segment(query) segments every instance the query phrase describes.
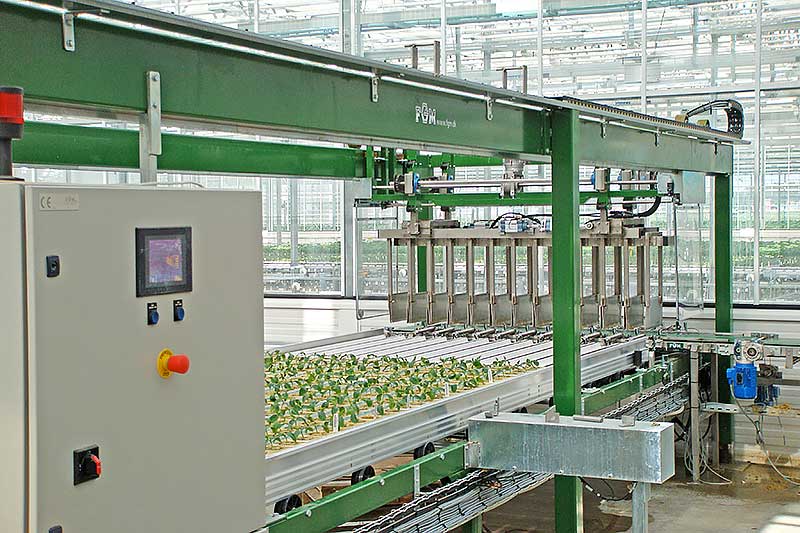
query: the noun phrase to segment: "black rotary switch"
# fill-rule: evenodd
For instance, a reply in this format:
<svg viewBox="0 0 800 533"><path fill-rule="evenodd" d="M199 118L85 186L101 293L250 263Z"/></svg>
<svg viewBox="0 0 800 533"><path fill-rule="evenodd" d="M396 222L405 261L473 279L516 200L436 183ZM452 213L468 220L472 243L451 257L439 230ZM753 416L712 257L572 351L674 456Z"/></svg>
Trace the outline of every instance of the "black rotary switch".
<svg viewBox="0 0 800 533"><path fill-rule="evenodd" d="M100 458L98 446L92 446L73 451L73 463L74 485L78 485L98 478L102 475L102 462Z"/></svg>

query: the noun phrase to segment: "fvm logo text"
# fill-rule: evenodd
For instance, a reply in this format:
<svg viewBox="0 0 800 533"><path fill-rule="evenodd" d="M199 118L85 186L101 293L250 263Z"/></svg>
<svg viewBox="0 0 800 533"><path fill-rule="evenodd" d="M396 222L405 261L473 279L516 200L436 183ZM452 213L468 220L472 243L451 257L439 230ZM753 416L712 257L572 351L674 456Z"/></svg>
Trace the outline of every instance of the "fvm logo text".
<svg viewBox="0 0 800 533"><path fill-rule="evenodd" d="M425 103L416 106L415 109L416 123L422 123L428 125L436 125L436 109L428 106L427 103Z"/></svg>

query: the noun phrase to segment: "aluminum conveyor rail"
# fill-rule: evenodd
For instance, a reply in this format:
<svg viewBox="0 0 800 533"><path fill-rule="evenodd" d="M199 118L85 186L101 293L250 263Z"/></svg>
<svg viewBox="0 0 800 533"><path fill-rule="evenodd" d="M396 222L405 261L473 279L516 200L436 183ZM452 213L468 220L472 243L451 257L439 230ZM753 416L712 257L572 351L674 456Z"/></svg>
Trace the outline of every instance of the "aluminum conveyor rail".
<svg viewBox="0 0 800 533"><path fill-rule="evenodd" d="M508 411L549 399L553 393L553 346L550 340L539 341L464 337L435 337L389 334L377 330L372 332L285 347L282 351L297 354L324 354L387 355L436 359L451 357L479 359L486 364L498 359L539 361L538 369L408 409L348 428L344 430L267 455L265 459L266 501L272 503L375 463L464 430L470 417L494 409L499 402L499 410ZM646 349L645 336L634 336L606 345L600 337L582 345L582 383L586 384L634 367L636 356Z"/></svg>

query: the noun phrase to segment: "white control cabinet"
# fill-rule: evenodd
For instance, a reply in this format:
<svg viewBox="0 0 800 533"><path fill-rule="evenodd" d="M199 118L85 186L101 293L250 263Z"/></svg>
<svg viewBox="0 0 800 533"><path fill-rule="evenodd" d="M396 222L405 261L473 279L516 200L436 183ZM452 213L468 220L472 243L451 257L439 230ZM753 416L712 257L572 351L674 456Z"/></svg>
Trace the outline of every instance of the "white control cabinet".
<svg viewBox="0 0 800 533"><path fill-rule="evenodd" d="M249 533L265 523L263 463L263 310L260 193L111 187L63 187L0 182L0 303L0 431L0 531L11 533L148 533L203 532Z"/></svg>

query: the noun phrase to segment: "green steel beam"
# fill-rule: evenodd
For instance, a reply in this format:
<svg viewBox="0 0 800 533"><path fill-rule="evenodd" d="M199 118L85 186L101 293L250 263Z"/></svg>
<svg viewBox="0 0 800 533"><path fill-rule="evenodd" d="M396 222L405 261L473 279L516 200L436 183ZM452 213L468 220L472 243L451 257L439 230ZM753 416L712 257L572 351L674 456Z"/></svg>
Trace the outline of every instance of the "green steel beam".
<svg viewBox="0 0 800 533"><path fill-rule="evenodd" d="M352 486L338 491L320 500L291 511L279 520L269 525L269 533L322 533L413 492L414 488L414 469L419 468L419 484L423 487L446 477L455 478L465 473L464 456L464 448L467 442L460 442Z"/></svg>
<svg viewBox="0 0 800 533"><path fill-rule="evenodd" d="M103 128L94 128L48 123L26 122L23 138L14 142L12 147L14 164L28 164L54 167L68 166L126 169L136 170L139 166L139 135L137 131Z"/></svg>
<svg viewBox="0 0 800 533"><path fill-rule="evenodd" d="M502 158L484 156L456 154L452 156L449 154L439 154L435 155L417 155L417 164L422 165L426 165L432 167L440 167L444 164L451 164L458 168L467 167L503 166L503 162Z"/></svg>
<svg viewBox="0 0 800 533"><path fill-rule="evenodd" d="M729 174L717 174L714 179L714 246L715 290L715 331L719 333L733 333L732 314L732 286L733 278L732 255L732 180ZM719 402L730 403L732 400L726 375L726 369L731 366L731 357L719 356L718 365ZM733 417L729 415L719 415L719 428L720 446L726 450L733 441Z"/></svg>
<svg viewBox="0 0 800 533"><path fill-rule="evenodd" d="M611 406L618 402L643 391L661 382L664 376L668 374L668 367L660 365L646 370L638 370L633 374L591 392L583 393L582 398L581 414L587 414L596 412Z"/></svg>
<svg viewBox="0 0 800 533"><path fill-rule="evenodd" d="M733 157L733 146L725 144L718 144L662 133L658 135L654 133L608 123L581 121L579 126L582 142L580 149L580 158L583 163L599 166L652 169L682 170L711 173L732 173Z"/></svg>
<svg viewBox="0 0 800 533"><path fill-rule="evenodd" d="M82 17L75 20L76 51L64 52L60 14L0 2L0 62L3 66L0 83L24 87L27 100L144 112L147 100L146 71L158 71L161 78L161 106L164 119L177 118L275 128L288 131L317 132L365 142L370 139L395 141L395 145L452 147L468 153L476 152L541 155L549 153L549 120L546 111L495 104L489 121L486 100L385 80L380 83L377 103L370 98L370 78L345 71L277 59L255 53L112 25ZM435 112L435 123L425 123L416 111L424 105ZM441 80L444 85L458 82Z"/></svg>
<svg viewBox="0 0 800 533"><path fill-rule="evenodd" d="M377 201L407 201L409 205L414 206L431 204L440 207L487 206L539 206L554 205L553 194L549 192L532 192L528 193L519 193L513 198L502 198L496 193L455 193L447 194L423 193L410 196L396 193L384 194L374 194L373 199ZM652 190L639 191L626 190L605 192L589 191L579 192L579 200L582 204L596 198L600 203L607 203L613 198L633 199L638 198L651 198L659 195L658 191Z"/></svg>
<svg viewBox="0 0 800 533"><path fill-rule="evenodd" d="M372 147L365 151L357 149L323 147L206 137L191 135L162 134L163 155L159 157L159 169L168 172L194 172L297 176L316 178L353 178L374 177L375 167ZM14 143L14 163L54 167L64 166L137 170L139 166L139 136L137 131L39 122L26 122L24 138ZM433 156L422 156L439 166L443 161L452 160L462 167L495 163L487 157L442 154Z"/></svg>
<svg viewBox="0 0 800 533"><path fill-rule="evenodd" d="M293 175L307 177L358 178L367 176L365 152L358 150L225 139L186 135L162 134L162 154L159 158L159 169L163 171L252 174L261 175ZM139 136L138 131L29 122L25 126L24 138L14 143L13 155L15 163L48 166L72 166L137 170L139 166Z"/></svg>
<svg viewBox="0 0 800 533"><path fill-rule="evenodd" d="M552 205L559 208L553 210L552 231L552 270L558 274L553 277L553 371L555 408L560 414L569 416L580 413L581 388L580 345L581 328L580 317L580 284L579 263L580 259L579 216L579 170L581 139L578 112L565 110L553 112L553 145L552 166L553 182ZM557 533L575 533L583 531L583 517L582 488L580 480L575 477L555 476L555 528Z"/></svg>

